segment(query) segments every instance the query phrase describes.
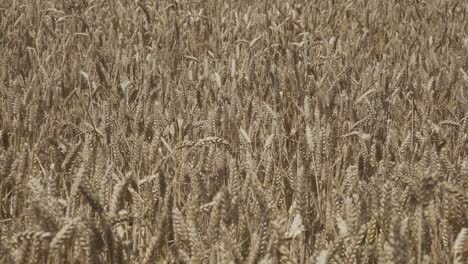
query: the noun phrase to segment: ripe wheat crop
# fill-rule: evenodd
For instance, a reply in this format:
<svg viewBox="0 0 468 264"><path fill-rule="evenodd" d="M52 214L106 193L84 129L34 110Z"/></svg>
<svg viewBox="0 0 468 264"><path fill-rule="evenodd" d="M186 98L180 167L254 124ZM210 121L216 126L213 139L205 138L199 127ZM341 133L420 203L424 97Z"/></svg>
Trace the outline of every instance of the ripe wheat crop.
<svg viewBox="0 0 468 264"><path fill-rule="evenodd" d="M6 0L0 1L0 263L74 263L78 264L119 263L298 263L370 263L468 263L468 2L463 0L331 0L327 1L165 0Z"/></svg>

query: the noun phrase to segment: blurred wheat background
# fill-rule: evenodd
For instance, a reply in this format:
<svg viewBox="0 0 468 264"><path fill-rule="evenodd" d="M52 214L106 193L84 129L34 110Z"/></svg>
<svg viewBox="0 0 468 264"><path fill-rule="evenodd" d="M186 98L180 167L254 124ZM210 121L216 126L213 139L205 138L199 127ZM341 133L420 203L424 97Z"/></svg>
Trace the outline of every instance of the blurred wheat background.
<svg viewBox="0 0 468 264"><path fill-rule="evenodd" d="M349 263L468 263L468 2L462 0L428 1L404 0L255 1L137 0L2 0L0 10L0 263Z"/></svg>

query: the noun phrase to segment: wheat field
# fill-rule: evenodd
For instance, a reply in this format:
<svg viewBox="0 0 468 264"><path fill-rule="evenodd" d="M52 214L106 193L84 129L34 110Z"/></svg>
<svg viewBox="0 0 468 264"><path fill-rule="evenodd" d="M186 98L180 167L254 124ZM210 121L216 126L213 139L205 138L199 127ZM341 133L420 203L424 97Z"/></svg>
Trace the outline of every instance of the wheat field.
<svg viewBox="0 0 468 264"><path fill-rule="evenodd" d="M0 263L196 263L300 263L384 263L468 263L468 2L463 0L330 0L326 1L166 0L0 0Z"/></svg>

